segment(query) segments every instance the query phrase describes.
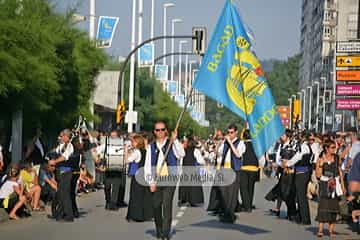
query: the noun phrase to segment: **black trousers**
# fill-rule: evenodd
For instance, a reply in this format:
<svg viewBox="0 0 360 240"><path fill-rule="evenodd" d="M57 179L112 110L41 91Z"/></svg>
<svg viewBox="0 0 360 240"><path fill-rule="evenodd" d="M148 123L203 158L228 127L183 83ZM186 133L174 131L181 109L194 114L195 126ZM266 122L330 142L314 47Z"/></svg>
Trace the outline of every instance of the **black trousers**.
<svg viewBox="0 0 360 240"><path fill-rule="evenodd" d="M157 187L157 191L153 193L152 197L154 213L155 223L156 230L157 236L168 237L169 237L171 228L172 216L173 200L174 194L176 187L174 186L164 186L160 187Z"/></svg>
<svg viewBox="0 0 360 240"><path fill-rule="evenodd" d="M108 203L110 208L117 208L119 203L124 200L125 189L124 178L126 184L126 177L123 171L106 171L105 174L104 184L105 186L104 190L105 194L105 199L107 203Z"/></svg>
<svg viewBox="0 0 360 240"><path fill-rule="evenodd" d="M56 194L56 190L51 187L48 183L45 183L45 185L41 187L41 194L40 198L46 205L48 202L52 202L55 201Z"/></svg>
<svg viewBox="0 0 360 240"><path fill-rule="evenodd" d="M121 172L120 181L120 185L119 189L117 205L120 206L122 206L124 203L125 196L126 184L126 175L125 171L123 171Z"/></svg>
<svg viewBox="0 0 360 240"><path fill-rule="evenodd" d="M56 196L56 203L57 205L55 209L55 214L52 215L58 220L63 218L67 220L73 220L74 216L73 212L73 208L71 198L71 186L72 172L70 171L65 173L59 174L58 179L58 190Z"/></svg>
<svg viewBox="0 0 360 240"><path fill-rule="evenodd" d="M74 216L79 216L78 205L77 207L76 196L76 188L78 179L80 175L81 174L75 173L72 174L71 183L71 195L72 207Z"/></svg>
<svg viewBox="0 0 360 240"><path fill-rule="evenodd" d="M240 176L240 171L235 171L236 175L235 181L229 185L219 187L221 195L221 203L223 211L222 221L223 220L227 222L234 222L236 219L235 212L238 202L240 184L239 186Z"/></svg>
<svg viewBox="0 0 360 240"><path fill-rule="evenodd" d="M290 217L294 217L297 215L296 206L296 192L294 180L295 178L295 174L293 173L283 173L280 178L279 183L280 183L280 187L281 199L286 202L287 210L287 216Z"/></svg>
<svg viewBox="0 0 360 240"><path fill-rule="evenodd" d="M296 194L296 198L298 205L299 212L301 223L305 224L309 224L311 223L309 206L307 196L307 187L311 177L311 172L306 172L308 173L299 173L295 174L295 182Z"/></svg>
<svg viewBox="0 0 360 240"><path fill-rule="evenodd" d="M258 172L246 171L241 170L239 174L240 176L240 181L239 179L240 185L240 193L242 201L243 207L247 210L251 210L252 208L254 193L255 184L258 176Z"/></svg>

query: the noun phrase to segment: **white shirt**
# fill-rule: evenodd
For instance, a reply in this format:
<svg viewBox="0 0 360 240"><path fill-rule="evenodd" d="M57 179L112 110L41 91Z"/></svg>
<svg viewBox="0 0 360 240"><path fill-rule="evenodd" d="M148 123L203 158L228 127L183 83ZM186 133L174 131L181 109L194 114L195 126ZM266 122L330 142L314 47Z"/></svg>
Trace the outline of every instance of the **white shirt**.
<svg viewBox="0 0 360 240"><path fill-rule="evenodd" d="M290 167L294 166L296 163L302 159L303 155L308 154L310 154L310 149L307 143L305 142L303 143L302 143L301 147L301 151L296 152L296 154L287 162L287 166Z"/></svg>
<svg viewBox="0 0 360 240"><path fill-rule="evenodd" d="M151 174L151 170L152 166L151 165L151 145L148 145L147 150L145 163L144 167L144 171L145 181L149 184L153 184L154 180L149 176L153 175ZM176 139L173 143L172 148L176 158L179 159L183 158L185 155L185 151L182 144ZM164 154L165 154L161 149L165 146L167 139L165 139L165 140L161 145L157 140L156 142L156 146L159 150L160 149L156 168L158 168L163 165L164 159Z"/></svg>
<svg viewBox="0 0 360 240"><path fill-rule="evenodd" d="M129 164L131 162L139 163L141 160L141 153L139 149L134 149L128 156L127 162L128 160Z"/></svg>
<svg viewBox="0 0 360 240"><path fill-rule="evenodd" d="M313 163L317 163L318 160L321 152L322 150L321 145L317 142L313 142L315 143L311 144L311 148L314 155L313 162Z"/></svg>
<svg viewBox="0 0 360 240"><path fill-rule="evenodd" d="M240 155L236 157L241 157L246 150L246 147L243 141L240 141L236 149L239 154ZM224 167L226 165L230 166L231 164L231 148L229 145L229 150L226 154L224 163ZM218 150L219 157L219 161L218 164L221 164L222 162L224 148L225 140L221 145ZM239 138L235 138L232 140L232 144L233 143Z"/></svg>
<svg viewBox="0 0 360 240"><path fill-rule="evenodd" d="M65 145L66 144L62 143L57 147L55 151L58 153L60 153L64 158L66 162L74 151L73 146L70 142L69 142L66 147L66 149L64 149Z"/></svg>
<svg viewBox="0 0 360 240"><path fill-rule="evenodd" d="M4 199L10 196L14 191L14 186L17 187L19 186L19 183L12 181L7 180L2 186L0 189L0 199Z"/></svg>

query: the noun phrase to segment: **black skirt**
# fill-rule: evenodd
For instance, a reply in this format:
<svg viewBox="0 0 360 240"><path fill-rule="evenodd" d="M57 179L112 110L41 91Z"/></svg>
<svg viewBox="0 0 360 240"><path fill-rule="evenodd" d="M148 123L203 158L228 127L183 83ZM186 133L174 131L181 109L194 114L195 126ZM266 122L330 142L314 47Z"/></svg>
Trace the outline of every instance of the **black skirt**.
<svg viewBox="0 0 360 240"><path fill-rule="evenodd" d="M184 203L188 203L192 205L202 204L204 203L203 190L202 186L180 186L179 189L179 202Z"/></svg>
<svg viewBox="0 0 360 240"><path fill-rule="evenodd" d="M144 186L140 184L137 182L135 177L133 176L131 179L130 192L130 196L127 215L126 219L128 220L140 222L147 221L151 221L153 217L152 198L150 190L148 186Z"/></svg>
<svg viewBox="0 0 360 240"><path fill-rule="evenodd" d="M335 198L335 199L324 198L320 198L320 201L318 205L318 213L316 219L316 221L326 223L335 223L336 221L337 215L339 212L339 200Z"/></svg>

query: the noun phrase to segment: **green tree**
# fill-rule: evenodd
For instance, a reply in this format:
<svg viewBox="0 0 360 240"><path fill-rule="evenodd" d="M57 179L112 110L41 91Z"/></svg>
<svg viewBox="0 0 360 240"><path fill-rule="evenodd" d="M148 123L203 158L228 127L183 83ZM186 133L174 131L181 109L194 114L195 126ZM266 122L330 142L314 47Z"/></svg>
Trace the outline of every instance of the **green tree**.
<svg viewBox="0 0 360 240"><path fill-rule="evenodd" d="M24 0L20 1L8 0L1 0L0 5L0 33L0 90L0 106L4 113L9 115L14 111L23 108L24 114L25 131L37 124L42 124L47 131L56 131L65 126L71 126L79 114L83 114L88 118L92 118L89 110L89 100L94 88L94 78L99 70L104 64L106 60L105 54L101 50L96 49L85 33L75 28L71 22L71 14L64 16L56 13L47 0Z"/></svg>
<svg viewBox="0 0 360 240"><path fill-rule="evenodd" d="M270 72L267 72L266 77L268 81L272 91L275 101L279 105L288 105L288 99L291 95L296 93L298 90L299 76L298 78L299 68L300 55L296 55L291 57L286 61L278 61L274 63L273 68Z"/></svg>

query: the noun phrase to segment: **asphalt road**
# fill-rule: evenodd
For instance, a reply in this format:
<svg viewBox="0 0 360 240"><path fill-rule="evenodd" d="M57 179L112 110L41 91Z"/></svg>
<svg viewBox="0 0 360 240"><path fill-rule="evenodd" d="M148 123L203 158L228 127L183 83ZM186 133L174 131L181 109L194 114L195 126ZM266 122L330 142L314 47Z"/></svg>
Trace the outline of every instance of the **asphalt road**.
<svg viewBox="0 0 360 240"><path fill-rule="evenodd" d="M275 239L279 240L288 239L294 240L317 239L315 234L317 231L317 222L313 221L311 226L302 226L289 222L284 219L286 212L282 212L282 220L268 214L268 209L272 208L274 204L264 200L264 196L273 185L275 183L273 179L265 179L256 185L255 203L256 209L251 213L238 213L238 218L235 224L226 224L220 223L216 217L208 215L204 209L207 205L209 194L209 188L205 189L205 199L206 203L203 208L177 207L177 193L174 198L173 237L174 240L186 239L207 240L243 240L252 239L250 240ZM6 239L17 240L24 239L29 240L33 239L62 240L69 240L73 239L80 240L144 239L155 239L154 223L150 222L141 223L127 222L125 219L127 209L121 209L117 212L104 211L104 196L102 191L97 192L84 195L79 198L79 205L82 216L73 223L60 223L47 219L46 213L37 213L30 218L17 221L8 221L4 223L0 223L0 239ZM360 237L354 234L343 224L339 224L334 228L339 234L334 239L360 239ZM316 214L316 203L310 202L312 219L314 219ZM326 230L323 239L328 239Z"/></svg>

